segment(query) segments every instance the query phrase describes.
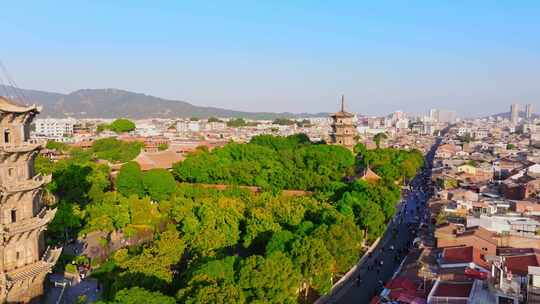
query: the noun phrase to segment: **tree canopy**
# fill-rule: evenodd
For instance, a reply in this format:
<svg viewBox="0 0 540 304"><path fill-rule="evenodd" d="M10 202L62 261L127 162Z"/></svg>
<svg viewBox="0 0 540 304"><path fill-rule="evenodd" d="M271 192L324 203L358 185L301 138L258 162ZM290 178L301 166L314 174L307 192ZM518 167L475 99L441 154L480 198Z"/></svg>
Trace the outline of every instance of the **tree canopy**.
<svg viewBox="0 0 540 304"><path fill-rule="evenodd" d="M254 137L249 144L230 143L222 148L217 148L211 151L198 151L189 155L185 160L174 165L173 170L176 178L181 181L196 183L232 184L258 186L264 189L280 190L285 189L314 190L323 188L333 182L342 180L346 176L354 171L354 155L348 150L340 146L312 144L305 134L300 134L284 138L265 135Z"/></svg>
<svg viewBox="0 0 540 304"><path fill-rule="evenodd" d="M107 127L112 131L118 133L126 133L135 130L136 126L135 125L131 120L125 119L116 119Z"/></svg>
<svg viewBox="0 0 540 304"><path fill-rule="evenodd" d="M91 150L97 158L107 160L116 163L121 163L126 162L132 160L138 156L144 144L140 142L129 142L118 140L114 138L103 138L95 141L92 146Z"/></svg>
<svg viewBox="0 0 540 304"><path fill-rule="evenodd" d="M97 150L70 149L69 158L54 162L45 162L39 169L53 172L53 180L48 189L59 197L58 210L48 232L64 239L97 231L107 233L120 232L128 240L143 240L110 253L109 259L96 261L102 265L92 273L104 285L104 303L136 303L146 296L145 302L172 303L176 301L183 303L295 303L300 294L314 293L321 295L329 291L334 279L347 272L361 256L363 243L373 241L383 233L387 223L394 214L401 190L395 182L414 175L423 162L420 152L389 149L368 150L357 145L358 159L348 150L341 147L313 143L304 135L281 137L263 135L255 137L247 144L230 144L210 152L206 149L198 149L183 162L175 165L174 175L180 182L176 182L171 172L162 169L143 172L134 161L123 164L113 186L109 180L109 166L93 162ZM346 183L342 179L355 173L354 167L368 165L384 178L375 182L359 180ZM181 181L200 183L225 183L233 186L225 190L219 190L200 185L186 184ZM314 191L303 196L285 196L282 189L301 189ZM233 185L260 185L265 191L255 193ZM97 146L113 146L117 144L106 142Z"/></svg>

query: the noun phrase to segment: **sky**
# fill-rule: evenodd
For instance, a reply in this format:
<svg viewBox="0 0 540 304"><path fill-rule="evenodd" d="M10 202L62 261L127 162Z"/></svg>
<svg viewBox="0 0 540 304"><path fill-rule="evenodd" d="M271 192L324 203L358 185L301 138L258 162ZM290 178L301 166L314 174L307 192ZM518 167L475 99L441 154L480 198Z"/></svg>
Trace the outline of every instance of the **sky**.
<svg viewBox="0 0 540 304"><path fill-rule="evenodd" d="M344 93L348 110L362 114L377 115L399 110L415 113L427 113L430 108L455 109L462 116L469 117L508 111L510 103L531 104L540 111L540 1L303 1L299 0L249 1L28 1L2 1L0 15L0 58L20 87L65 93L84 88L118 88L201 105L248 111L299 112L330 112L338 109L338 96Z"/></svg>

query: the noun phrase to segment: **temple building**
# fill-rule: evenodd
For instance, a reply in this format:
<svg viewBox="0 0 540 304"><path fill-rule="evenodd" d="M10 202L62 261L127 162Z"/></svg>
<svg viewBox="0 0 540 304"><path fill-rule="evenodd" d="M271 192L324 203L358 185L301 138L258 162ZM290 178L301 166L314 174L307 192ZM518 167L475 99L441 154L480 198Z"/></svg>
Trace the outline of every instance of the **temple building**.
<svg viewBox="0 0 540 304"><path fill-rule="evenodd" d="M39 303L39 297L43 294L45 278L57 261L61 252L61 248L49 248L45 242L44 231L47 225L53 218L56 211L45 206L42 200L43 186L50 181L50 176L43 176L35 173L34 166L35 159L41 148L40 144L29 139L31 120L40 112L41 108L36 106L24 106L0 96L0 232L2 236L0 240L0 303L23 303L34 302Z"/></svg>
<svg viewBox="0 0 540 304"><path fill-rule="evenodd" d="M341 145L351 150L353 149L356 143L357 130L356 128L355 115L351 113L345 111L344 101L344 97L342 94L341 99L341 111L335 113L330 116L332 118L330 138L330 143L334 144Z"/></svg>

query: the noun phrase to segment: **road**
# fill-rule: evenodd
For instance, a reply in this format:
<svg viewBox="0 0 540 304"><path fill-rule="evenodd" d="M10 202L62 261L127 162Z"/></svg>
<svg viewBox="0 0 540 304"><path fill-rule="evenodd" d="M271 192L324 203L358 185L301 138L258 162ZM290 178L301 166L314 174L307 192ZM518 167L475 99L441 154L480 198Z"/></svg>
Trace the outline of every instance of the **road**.
<svg viewBox="0 0 540 304"><path fill-rule="evenodd" d="M332 303L358 303L360 304L369 303L373 296L377 294L381 291L383 283L386 283L393 275L406 255L413 241L417 236L419 224L426 212L424 207L429 197L428 181L431 179L431 170L436 149L442 140L438 138L436 142L425 156L426 164L422 171L411 181L410 185L411 189L404 196L396 214L378 245L372 252L370 257L365 259L360 266L358 272L351 279L355 283L351 282L350 287L340 293L341 295Z"/></svg>

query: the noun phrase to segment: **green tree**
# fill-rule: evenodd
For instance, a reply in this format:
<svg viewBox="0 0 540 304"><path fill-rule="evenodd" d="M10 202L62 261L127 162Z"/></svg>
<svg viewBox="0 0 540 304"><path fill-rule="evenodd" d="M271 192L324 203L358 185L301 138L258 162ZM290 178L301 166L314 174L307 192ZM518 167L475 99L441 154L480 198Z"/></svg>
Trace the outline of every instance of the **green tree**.
<svg viewBox="0 0 540 304"><path fill-rule="evenodd" d="M296 303L297 291L300 285L301 280L301 276L297 268L295 268L291 260L283 253L277 252L266 257L255 255L249 257L242 261L239 276L239 284L244 291L247 303Z"/></svg>
<svg viewBox="0 0 540 304"><path fill-rule="evenodd" d="M385 134L387 133L378 133L374 135L373 139L376 145L377 149L380 149L380 145L381 141L382 141L388 138L389 137Z"/></svg>
<svg viewBox="0 0 540 304"><path fill-rule="evenodd" d="M104 139L99 139L94 142L92 147L92 151L96 156L97 158L106 160L117 163L119 162L121 163L126 162L132 160L139 155L140 152L144 145L143 143L139 142L127 142L115 139L116 138L102 138Z"/></svg>
<svg viewBox="0 0 540 304"><path fill-rule="evenodd" d="M142 180L144 187L145 191L153 200L160 201L169 199L171 194L175 191L176 183L172 174L168 171L164 169L151 169L151 170L144 172L142 176Z"/></svg>
<svg viewBox="0 0 540 304"><path fill-rule="evenodd" d="M97 302L97 304L138 304L142 303L151 304L176 304L175 299L156 291L149 291L139 287L134 287L127 289L122 289L117 293L112 301L104 302Z"/></svg>
<svg viewBox="0 0 540 304"><path fill-rule="evenodd" d="M60 142L52 140L47 141L47 142L45 147L48 149L55 150L61 152L67 152L69 151L69 147L67 144Z"/></svg>
<svg viewBox="0 0 540 304"><path fill-rule="evenodd" d="M160 151L164 151L168 149L169 147L170 146L166 143L162 143L158 145L158 150Z"/></svg>
<svg viewBox="0 0 540 304"><path fill-rule="evenodd" d="M130 120L126 119L117 119L111 123L108 127L111 130L117 133L124 133L132 131L136 128L135 124Z"/></svg>
<svg viewBox="0 0 540 304"><path fill-rule="evenodd" d="M330 289L332 285L332 278L335 271L335 261L322 240L311 237L305 237L299 239L292 244L291 254L293 262L301 271L303 283L307 286L312 288L322 295L326 294Z"/></svg>
<svg viewBox="0 0 540 304"><path fill-rule="evenodd" d="M217 200L203 199L199 205L194 207L192 212L188 213L182 221L180 226L184 236L194 253L199 253L203 255L211 255L215 250L231 246L237 244L240 238L240 221L243 216L244 205L240 201L230 198L222 198Z"/></svg>
<svg viewBox="0 0 540 304"><path fill-rule="evenodd" d="M295 123L294 121L286 118L277 118L271 123L273 124L282 125L286 125L291 126L289 125L294 125Z"/></svg>
<svg viewBox="0 0 540 304"><path fill-rule="evenodd" d="M48 186L53 192L63 199L67 201L82 203L88 201L88 192L90 189L91 185L88 178L92 172L92 167L88 165L70 164L69 165L60 167L52 173L52 181Z"/></svg>
<svg viewBox="0 0 540 304"><path fill-rule="evenodd" d="M222 259L212 260L194 265L193 270L189 272L186 286L178 291L177 296L178 300L182 303L196 304L200 303L241 304L246 302L243 291L238 285L236 281L236 266L238 263L238 257L234 256L229 256Z"/></svg>
<svg viewBox="0 0 540 304"><path fill-rule="evenodd" d="M246 248L250 246L255 240L257 243L266 245L266 243L271 236L273 232L279 231L281 228L279 224L274 221L273 215L271 211L267 209L263 208L251 208L248 210L248 214L246 218L246 225L245 232L243 240L243 244Z"/></svg>
<svg viewBox="0 0 540 304"><path fill-rule="evenodd" d="M116 186L117 190L125 196L130 196L134 194L141 197L145 194L145 188L143 182L143 175L140 168L139 164L135 162L130 162L123 164L120 170L116 179Z"/></svg>
<svg viewBox="0 0 540 304"><path fill-rule="evenodd" d="M43 175L48 175L53 173L55 167L55 163L47 157L39 153L35 159L34 167L36 172Z"/></svg>
<svg viewBox="0 0 540 304"><path fill-rule="evenodd" d="M242 118L238 118L236 119L232 119L230 120L226 123L228 127L243 127L247 125L246 121Z"/></svg>
<svg viewBox="0 0 540 304"><path fill-rule="evenodd" d="M210 123L215 122L221 122L223 121L215 117L209 117L207 121Z"/></svg>
<svg viewBox="0 0 540 304"><path fill-rule="evenodd" d="M125 270L118 278L114 289L119 290L127 287L138 286L153 290L164 290L168 284L172 283L173 277L172 266L178 263L184 254L185 245L176 231L169 230L160 234L158 239L151 246L144 248L141 254L132 256L128 253L127 249L122 249L116 252L114 256L114 260L120 268Z"/></svg>
<svg viewBox="0 0 540 304"><path fill-rule="evenodd" d="M102 124L98 124L96 128L96 131L98 134L103 132L104 131L109 129L109 125L104 123L100 123Z"/></svg>
<svg viewBox="0 0 540 304"><path fill-rule="evenodd" d="M323 224L315 229L312 235L316 238L322 240L336 262L336 271L339 273L346 273L351 267L357 263L360 253L363 238L362 236L362 232L355 224L352 218L342 218L337 222L330 225Z"/></svg>
<svg viewBox="0 0 540 304"><path fill-rule="evenodd" d="M49 232L53 235L62 235L63 241L67 241L69 236L74 232L82 226L82 217L83 215L78 205L64 201L61 201L57 206L57 210L54 218L52 222L47 227Z"/></svg>

